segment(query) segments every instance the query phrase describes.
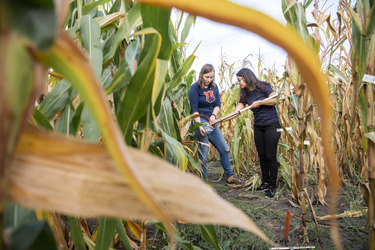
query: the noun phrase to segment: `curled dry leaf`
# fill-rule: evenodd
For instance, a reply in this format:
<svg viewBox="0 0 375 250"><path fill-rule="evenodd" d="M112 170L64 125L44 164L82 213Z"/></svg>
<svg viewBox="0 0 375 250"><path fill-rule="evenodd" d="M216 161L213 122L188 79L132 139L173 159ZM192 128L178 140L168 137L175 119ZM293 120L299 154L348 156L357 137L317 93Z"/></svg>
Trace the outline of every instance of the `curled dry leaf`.
<svg viewBox="0 0 375 250"><path fill-rule="evenodd" d="M366 212L367 214L367 209L365 208L362 210L358 210L344 211L343 213L335 215L329 215L318 217L316 218L320 221L325 220L331 220L343 218L354 217L360 217L365 216Z"/></svg>
<svg viewBox="0 0 375 250"><path fill-rule="evenodd" d="M145 220L150 219L157 220L155 213L143 204L130 186L127 180L123 178L109 154L104 147L56 134L28 128L22 135L16 151L10 175L9 196L10 200L23 206L86 217L97 217L101 216ZM218 196L215 191L196 176L180 171L167 162L150 154L129 148L131 154L142 178L147 182L163 211L171 221L179 220L191 223L210 224L219 224L246 229L268 243L273 244L263 232L259 230L251 219L240 210Z"/></svg>
<svg viewBox="0 0 375 250"><path fill-rule="evenodd" d="M254 199L255 198L262 198L258 195L244 194L239 194L239 197L244 198Z"/></svg>

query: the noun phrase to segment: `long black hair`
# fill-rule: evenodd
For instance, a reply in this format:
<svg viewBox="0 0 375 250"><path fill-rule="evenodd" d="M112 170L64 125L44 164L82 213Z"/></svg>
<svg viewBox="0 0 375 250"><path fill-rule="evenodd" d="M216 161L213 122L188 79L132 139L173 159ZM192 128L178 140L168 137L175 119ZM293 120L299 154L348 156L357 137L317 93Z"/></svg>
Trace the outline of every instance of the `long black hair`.
<svg viewBox="0 0 375 250"><path fill-rule="evenodd" d="M214 77L212 81L209 86L210 87L212 88L216 86L215 81L214 83L215 77L215 70L213 66L214 65L209 64L205 64L201 69L199 76L198 82L197 82L199 87L203 90L204 88L204 84L203 75L212 72L214 72Z"/></svg>
<svg viewBox="0 0 375 250"><path fill-rule="evenodd" d="M241 103L245 103L246 99L249 95L251 91L250 90L251 87L252 91L262 92L266 92L266 85L271 85L268 83L263 81L259 81L255 75L250 69L246 68L243 68L237 72L235 76L240 77L246 82L246 87L244 88L240 88L239 93L239 98Z"/></svg>

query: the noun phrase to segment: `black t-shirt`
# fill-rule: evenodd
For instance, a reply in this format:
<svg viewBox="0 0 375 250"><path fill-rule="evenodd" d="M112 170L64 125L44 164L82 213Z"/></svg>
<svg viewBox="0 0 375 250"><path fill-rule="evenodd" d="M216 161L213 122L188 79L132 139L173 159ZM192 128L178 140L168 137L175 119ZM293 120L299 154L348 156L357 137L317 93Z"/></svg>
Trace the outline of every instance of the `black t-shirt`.
<svg viewBox="0 0 375 250"><path fill-rule="evenodd" d="M266 125L274 123L279 122L278 115L276 109L274 105L270 106L266 105L260 105L259 107L252 109L251 109L253 113L254 117L254 125ZM266 86L266 92L263 92L251 91L249 95L246 99L246 103L242 103L245 105L247 104L250 106L253 102L258 100L262 100L268 97L269 97L270 94L274 92L274 91L271 86L267 85Z"/></svg>

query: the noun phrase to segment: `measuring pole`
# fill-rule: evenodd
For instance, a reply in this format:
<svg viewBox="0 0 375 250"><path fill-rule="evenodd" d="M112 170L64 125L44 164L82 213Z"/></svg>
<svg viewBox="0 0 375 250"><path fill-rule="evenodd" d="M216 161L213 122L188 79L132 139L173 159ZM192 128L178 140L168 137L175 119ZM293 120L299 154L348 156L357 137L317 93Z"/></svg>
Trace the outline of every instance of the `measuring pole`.
<svg viewBox="0 0 375 250"><path fill-rule="evenodd" d="M214 126L217 124L222 122L223 121L228 120L228 119L238 115L243 112L247 110L252 108L251 104L250 106L247 107L238 111L238 112L230 114L224 117L223 117L216 121L209 125ZM274 95L268 97L262 100L269 100L274 98L278 96L278 94L274 94Z"/></svg>

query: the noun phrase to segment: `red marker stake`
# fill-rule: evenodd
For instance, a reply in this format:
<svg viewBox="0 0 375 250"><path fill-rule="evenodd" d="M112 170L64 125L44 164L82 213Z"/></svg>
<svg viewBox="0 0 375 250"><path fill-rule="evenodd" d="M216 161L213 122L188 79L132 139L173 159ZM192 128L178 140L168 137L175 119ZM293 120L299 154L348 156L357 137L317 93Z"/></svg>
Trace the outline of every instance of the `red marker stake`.
<svg viewBox="0 0 375 250"><path fill-rule="evenodd" d="M284 238L284 242L286 242L288 238L289 227L290 219L290 212L288 209L287 213L285 225Z"/></svg>

